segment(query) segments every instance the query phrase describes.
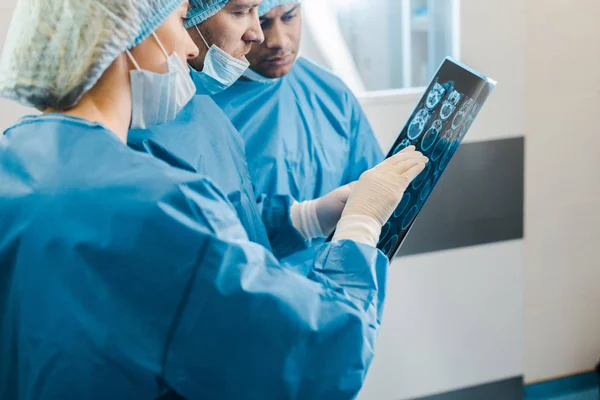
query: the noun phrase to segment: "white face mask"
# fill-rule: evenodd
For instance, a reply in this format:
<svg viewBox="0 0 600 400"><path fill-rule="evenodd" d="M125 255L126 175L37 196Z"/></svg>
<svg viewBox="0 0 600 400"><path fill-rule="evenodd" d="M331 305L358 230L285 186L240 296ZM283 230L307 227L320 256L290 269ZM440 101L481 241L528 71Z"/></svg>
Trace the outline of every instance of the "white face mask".
<svg viewBox="0 0 600 400"><path fill-rule="evenodd" d="M196 90L187 68L174 52L170 57L156 35L152 33L167 59L168 73L161 74L141 69L129 51L125 51L137 70L130 71L132 98L132 110L131 129L145 129L174 120L183 107L192 99Z"/></svg>
<svg viewBox="0 0 600 400"><path fill-rule="evenodd" d="M202 71L195 74L201 81L207 91L211 94L216 94L228 88L240 78L250 65L246 60L240 60L233 57L215 45L209 46L200 31L197 25L195 27L198 33L204 42L208 50L204 60L204 66Z"/></svg>

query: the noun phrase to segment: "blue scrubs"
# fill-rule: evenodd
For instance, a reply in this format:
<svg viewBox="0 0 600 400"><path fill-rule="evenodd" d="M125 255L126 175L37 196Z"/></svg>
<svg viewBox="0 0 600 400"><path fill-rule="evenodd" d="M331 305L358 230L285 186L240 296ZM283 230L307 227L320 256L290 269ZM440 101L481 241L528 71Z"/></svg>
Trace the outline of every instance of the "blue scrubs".
<svg viewBox="0 0 600 400"><path fill-rule="evenodd" d="M189 399L352 399L358 393L373 355L374 344L384 302L387 259L379 250L344 240L324 245L307 278L282 267L266 248L249 241L230 201L208 180L126 147L115 135L98 124L71 117L51 114L26 118L7 130L0 140L0 398L13 400L128 399L184 398Z"/></svg>
<svg viewBox="0 0 600 400"><path fill-rule="evenodd" d="M282 78L261 82L240 79L232 87L213 97L216 102L230 118L245 142L247 160L256 193L271 195L290 195L298 201L311 200L322 196L343 185L357 180L363 172L375 166L385 158L370 125L357 99L346 85L336 76L301 56L287 75ZM312 249L295 254L287 261L296 264L302 260L310 262L322 240L314 240Z"/></svg>
<svg viewBox="0 0 600 400"><path fill-rule="evenodd" d="M282 78L263 82L239 80L231 87L213 98L229 117L245 142L247 159L256 192L270 194L289 194L299 201L310 200L320 197L345 184L357 180L363 172L373 167L384 159L383 154L369 123L357 99L343 82L334 75L304 58L299 58L290 72Z"/></svg>
<svg viewBox="0 0 600 400"><path fill-rule="evenodd" d="M130 130L127 142L132 148L149 153L175 167L199 173L210 178L220 190L227 194L229 200L233 205L251 240L271 250L271 243L276 256L282 257L306 248L307 244L292 224L289 214L292 199L288 196L270 196L259 201L253 189L245 157L243 142L228 118L208 95L196 95L177 116L176 120L145 130Z"/></svg>

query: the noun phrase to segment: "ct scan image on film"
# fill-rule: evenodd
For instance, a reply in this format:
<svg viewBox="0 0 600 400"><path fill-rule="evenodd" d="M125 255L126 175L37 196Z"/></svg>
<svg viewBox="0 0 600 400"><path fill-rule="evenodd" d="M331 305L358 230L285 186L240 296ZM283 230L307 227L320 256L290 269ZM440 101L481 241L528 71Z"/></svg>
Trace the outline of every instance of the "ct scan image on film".
<svg viewBox="0 0 600 400"><path fill-rule="evenodd" d="M383 227L377 247L391 259L396 255L424 205L464 138L485 102L494 89L496 82L468 67L450 58L446 58L441 65L391 149L386 157L390 157L407 147L412 145L430 159L425 169L409 186L393 215Z"/></svg>

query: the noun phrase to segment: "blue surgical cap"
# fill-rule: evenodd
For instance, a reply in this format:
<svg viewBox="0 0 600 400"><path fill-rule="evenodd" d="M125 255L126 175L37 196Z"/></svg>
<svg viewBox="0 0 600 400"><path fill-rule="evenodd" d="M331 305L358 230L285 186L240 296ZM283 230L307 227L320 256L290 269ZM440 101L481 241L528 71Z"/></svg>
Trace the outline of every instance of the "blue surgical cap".
<svg viewBox="0 0 600 400"><path fill-rule="evenodd" d="M284 5L293 4L300 4L302 0L263 0L258 9L259 16L261 17L268 13L269 12L274 8Z"/></svg>
<svg viewBox="0 0 600 400"><path fill-rule="evenodd" d="M190 0L190 9L187 16L187 20L185 23L185 28L190 28L203 22L218 13L226 4L230 0Z"/></svg>
<svg viewBox="0 0 600 400"><path fill-rule="evenodd" d="M0 96L15 100L25 105L43 110L47 108L66 110L76 105L84 94L93 87L109 66L126 50L135 46L144 40L153 32L173 13L184 0L18 0L0 60Z"/></svg>

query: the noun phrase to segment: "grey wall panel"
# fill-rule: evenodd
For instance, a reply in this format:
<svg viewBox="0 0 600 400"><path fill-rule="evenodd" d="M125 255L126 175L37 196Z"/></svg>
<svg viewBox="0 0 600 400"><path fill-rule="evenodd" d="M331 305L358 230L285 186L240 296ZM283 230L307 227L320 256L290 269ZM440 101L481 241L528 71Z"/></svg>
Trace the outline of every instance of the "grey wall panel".
<svg viewBox="0 0 600 400"><path fill-rule="evenodd" d="M455 391L426 397L417 400L522 400L524 395L523 382L522 376L491 383L476 386Z"/></svg>
<svg viewBox="0 0 600 400"><path fill-rule="evenodd" d="M401 249L398 255L403 256L521 238L523 237L524 169L524 137L472 143L463 143L456 154L428 200Z"/></svg>

